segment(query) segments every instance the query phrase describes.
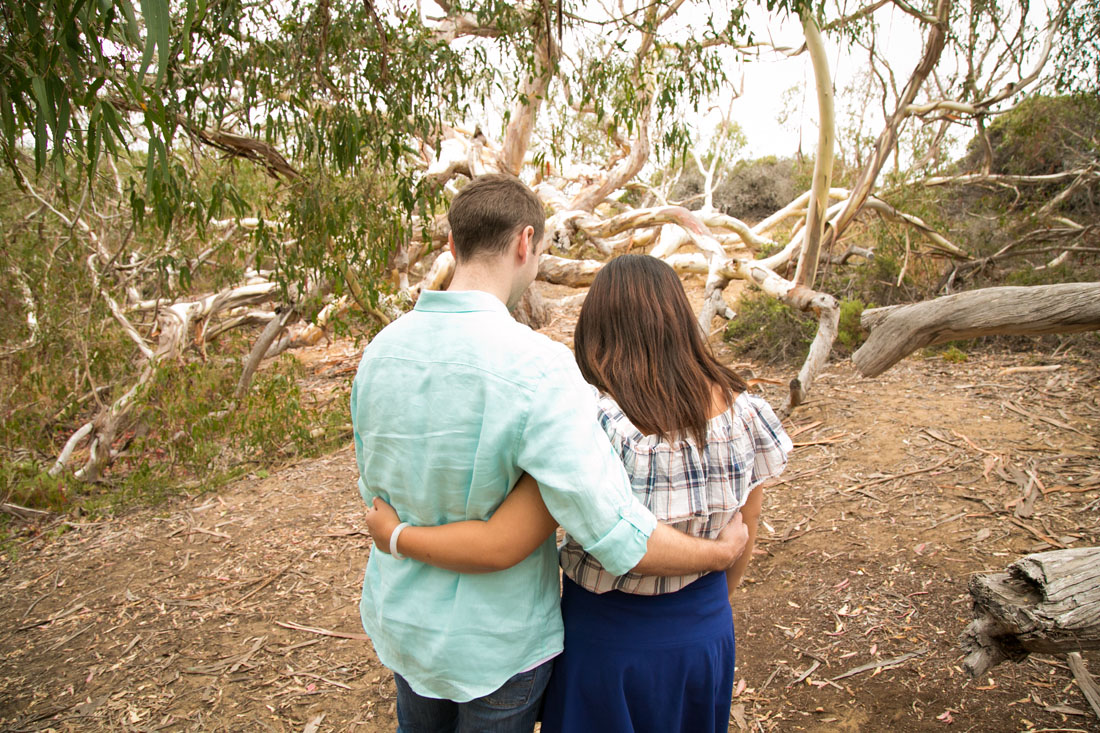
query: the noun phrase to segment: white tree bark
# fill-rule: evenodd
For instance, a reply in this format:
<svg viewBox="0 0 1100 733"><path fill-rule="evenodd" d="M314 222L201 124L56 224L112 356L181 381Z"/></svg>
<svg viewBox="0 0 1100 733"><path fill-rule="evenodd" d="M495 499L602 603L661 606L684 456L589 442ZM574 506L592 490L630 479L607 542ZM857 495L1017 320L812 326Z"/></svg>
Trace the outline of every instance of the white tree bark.
<svg viewBox="0 0 1100 733"><path fill-rule="evenodd" d="M111 447L119 428L132 409L140 392L149 382L162 360L180 358L189 343L196 324L213 317L219 313L270 300L278 286L268 282L254 282L194 300L168 303L153 301L136 304L132 309L136 312L153 310L157 311L159 331L156 347L152 347L140 335L113 299L108 299L116 318L139 346L142 356L138 378L122 396L100 410L93 419L76 431L68 440L49 471L51 475L57 475L66 467L75 449L85 439L89 440L88 456L83 466L73 473L76 478L91 482L97 481L114 458ZM97 254L91 254L88 261L89 269L99 277L95 265Z"/></svg>
<svg viewBox="0 0 1100 733"><path fill-rule="evenodd" d="M500 170L519 176L530 141L536 118L544 100L560 55L560 48L551 33L547 32L546 37L536 47L536 68L524 81L521 93L513 107L512 114L506 129L499 159Z"/></svg>
<svg viewBox="0 0 1100 733"><path fill-rule="evenodd" d="M851 357L855 367L863 377L877 376L917 349L947 341L996 334L1015 334L1032 335L1100 330L1100 283L1073 283L1045 286L991 288L960 293L914 304L864 310L860 323L871 332L867 340Z"/></svg>
<svg viewBox="0 0 1100 733"><path fill-rule="evenodd" d="M825 224L825 213L828 207L828 195L832 174L835 135L834 131L833 86L823 41L816 22L807 10L802 13L802 23L807 44L814 70L819 112L819 136L811 192L806 216L805 241L797 266L795 283L813 289L816 276Z"/></svg>

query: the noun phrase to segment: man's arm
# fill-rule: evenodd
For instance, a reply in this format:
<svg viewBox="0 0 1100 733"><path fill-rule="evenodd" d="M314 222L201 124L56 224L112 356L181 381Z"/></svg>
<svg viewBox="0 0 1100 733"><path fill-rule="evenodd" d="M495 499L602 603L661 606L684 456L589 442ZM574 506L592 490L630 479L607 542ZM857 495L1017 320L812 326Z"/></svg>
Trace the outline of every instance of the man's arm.
<svg viewBox="0 0 1100 733"><path fill-rule="evenodd" d="M633 569L635 573L654 576L677 576L700 572L723 571L732 566L742 555L748 540L748 532L739 512L720 533L715 540L703 539L686 534L666 525L658 524L650 536L644 557Z"/></svg>
<svg viewBox="0 0 1100 733"><path fill-rule="evenodd" d="M528 419L520 441L517 464L537 479L542 497L550 513L578 544L614 576L633 570L642 574L671 576L722 570L733 564L743 549L748 537L740 520L731 523L716 540L695 538L666 526L658 526L654 515L635 496L620 458L597 419L599 412L592 388L584 382L571 355L566 351L550 365L530 404Z"/></svg>
<svg viewBox="0 0 1100 733"><path fill-rule="evenodd" d="M543 502L534 479L525 474L491 518L484 521L471 520L431 527L408 527L400 534L397 550L403 555L424 563L461 573L484 573L506 569L519 563L547 539L557 526ZM665 525L657 525L649 538L646 554L632 571L648 575L684 575L689 573L726 570L741 553L747 540L747 532L738 513L715 540L695 538ZM400 520L392 507L376 497L367 514L366 524L377 549L389 554L391 533Z"/></svg>

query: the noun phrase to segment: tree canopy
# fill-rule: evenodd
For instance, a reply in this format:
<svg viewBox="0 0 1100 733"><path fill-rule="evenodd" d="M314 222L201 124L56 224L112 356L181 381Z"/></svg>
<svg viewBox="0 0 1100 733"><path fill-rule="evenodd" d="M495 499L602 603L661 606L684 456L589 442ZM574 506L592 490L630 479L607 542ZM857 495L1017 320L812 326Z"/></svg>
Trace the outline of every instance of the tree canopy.
<svg viewBox="0 0 1100 733"><path fill-rule="evenodd" d="M876 0L854 9L843 3L771 0L753 5L665 0L639 3L452 1L332 4L327 0L154 0L106 2L30 0L0 9L0 148L12 185L13 243L0 268L19 297L6 338L8 359L44 348L49 331L59 343L80 339L85 362L67 387L74 398L90 390L96 409L73 408L66 424L71 430L53 470L66 471L74 450L86 451L83 478L96 478L118 452L118 434L163 364L205 357L208 339L244 325L264 326L245 361L234 399L243 399L259 361L320 333L352 305L385 324L411 302L410 271L446 237L441 205L468 178L493 169L520 175L546 203L556 253L544 261L543 278L580 283L619 247L647 246L683 271L707 275L706 302L699 323L730 312L721 295L730 279L746 279L785 302L821 318L816 362L802 371L799 389L808 389L835 336L836 301L815 289L817 262L868 211L917 230L937 256L966 260L970 255L933 226L877 197L885 174L892 183L981 181L1033 185L1036 173L1002 167L992 153L1006 148L1005 120L1027 113L1027 100L1041 92L1097 93L1096 9L1078 0L1045 5L954 0ZM806 114L819 122L811 187L751 225L713 202L745 146L735 118L701 122L737 94L737 77L772 58L810 56L815 80ZM836 125L829 57L837 50L866 58L858 125ZM1094 144L1088 157L1057 173L1061 185L1091 192L1097 181ZM889 54L888 26L911 37L919 57L900 61ZM806 40L795 48L772 42L769 27L779 21L798 25ZM972 137L974 170L953 170L952 143ZM677 182L688 169L702 176L700 199L680 202ZM425 286L445 280L448 263L443 255L423 274ZM833 152L840 129L840 158L849 187L834 187ZM69 312L48 314L45 302L70 302ZM1057 212L1041 211L1041 231ZM51 245L41 248L47 220Z"/></svg>

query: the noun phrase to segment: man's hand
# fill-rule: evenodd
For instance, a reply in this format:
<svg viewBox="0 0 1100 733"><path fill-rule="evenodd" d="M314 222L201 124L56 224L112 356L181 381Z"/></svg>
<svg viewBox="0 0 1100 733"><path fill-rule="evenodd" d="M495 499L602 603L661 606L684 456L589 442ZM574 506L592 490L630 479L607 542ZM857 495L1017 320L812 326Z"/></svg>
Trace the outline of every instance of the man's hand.
<svg viewBox="0 0 1100 733"><path fill-rule="evenodd" d="M724 570L734 564L744 551L748 541L748 530L743 521L742 516L739 511L721 531L715 540L728 555L728 563L723 567L718 569Z"/></svg>
<svg viewBox="0 0 1100 733"><path fill-rule="evenodd" d="M695 573L724 571L735 563L746 547L748 539L748 531L739 512L730 521L713 540L691 536L665 524L657 524L648 540L646 554L632 571L643 575L670 576L685 575Z"/></svg>
<svg viewBox="0 0 1100 733"><path fill-rule="evenodd" d="M372 501L372 506L367 509L366 516L367 528L375 548L384 553L390 554L390 539L393 531L401 521L395 510L387 503L376 496Z"/></svg>

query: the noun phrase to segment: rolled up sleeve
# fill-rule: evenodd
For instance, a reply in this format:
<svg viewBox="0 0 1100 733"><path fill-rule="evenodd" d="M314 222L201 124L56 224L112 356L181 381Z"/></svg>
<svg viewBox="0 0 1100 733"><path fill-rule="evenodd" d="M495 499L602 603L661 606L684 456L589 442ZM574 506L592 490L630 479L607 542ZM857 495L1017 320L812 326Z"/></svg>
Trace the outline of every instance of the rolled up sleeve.
<svg viewBox="0 0 1100 733"><path fill-rule="evenodd" d="M538 482L543 499L550 513L567 532L610 573L620 575L632 569L644 557L648 538L657 524L654 515L633 496L626 471L596 419L597 409L592 391L582 379L570 352L562 346L561 352L552 360L531 399L527 419L517 445L518 465Z"/></svg>

